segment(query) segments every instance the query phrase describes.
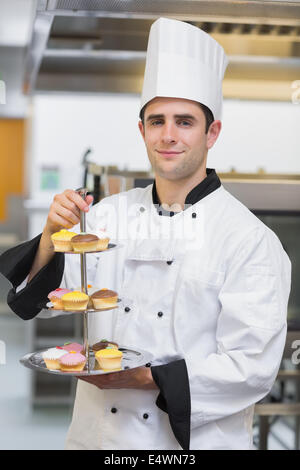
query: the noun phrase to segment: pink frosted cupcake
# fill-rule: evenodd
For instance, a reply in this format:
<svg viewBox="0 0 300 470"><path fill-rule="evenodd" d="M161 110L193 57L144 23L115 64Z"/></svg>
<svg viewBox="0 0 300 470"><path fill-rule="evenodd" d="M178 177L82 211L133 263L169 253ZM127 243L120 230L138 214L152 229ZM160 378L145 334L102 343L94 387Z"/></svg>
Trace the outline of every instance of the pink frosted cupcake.
<svg viewBox="0 0 300 470"><path fill-rule="evenodd" d="M49 300L51 301L53 305L53 309L62 310L64 309L63 304L61 299L64 294L72 292L72 291L68 289L58 288L55 290L50 292L48 295Z"/></svg>
<svg viewBox="0 0 300 470"><path fill-rule="evenodd" d="M78 353L82 353L84 349L83 345L76 343L66 343L61 347L65 350L69 352L74 351Z"/></svg>
<svg viewBox="0 0 300 470"><path fill-rule="evenodd" d="M83 355L74 351L70 351L69 353L65 355L60 358L60 365L61 371L66 372L80 372L83 370L86 363L86 357Z"/></svg>

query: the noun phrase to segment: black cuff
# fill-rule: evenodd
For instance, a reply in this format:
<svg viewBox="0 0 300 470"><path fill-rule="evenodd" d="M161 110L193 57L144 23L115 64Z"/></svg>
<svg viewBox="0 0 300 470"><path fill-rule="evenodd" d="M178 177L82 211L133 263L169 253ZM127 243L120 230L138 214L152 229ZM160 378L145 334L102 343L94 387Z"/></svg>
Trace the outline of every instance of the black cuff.
<svg viewBox="0 0 300 470"><path fill-rule="evenodd" d="M165 365L151 367L152 376L156 384L160 389L160 393L156 401L156 405L163 411L168 413L170 422L174 435L178 442L184 450L189 450L190 444L190 433L191 403L189 381L185 360L181 359Z"/></svg>
<svg viewBox="0 0 300 470"><path fill-rule="evenodd" d="M8 293L7 302L10 308L20 317L25 320L33 319L41 310L48 300L47 296L49 292L56 289L61 283L64 270L64 253L56 253L50 262L39 271L25 288L16 293L16 287L22 283L31 270L32 264L40 242L41 234L32 240L28 241L9 250L0 256L0 272L12 283L13 287Z"/></svg>
<svg viewBox="0 0 300 470"><path fill-rule="evenodd" d="M29 241L23 243L4 252L0 257L0 273L4 275L11 283L15 287L19 286L24 280L31 270L32 264L38 248L42 233L33 239Z"/></svg>

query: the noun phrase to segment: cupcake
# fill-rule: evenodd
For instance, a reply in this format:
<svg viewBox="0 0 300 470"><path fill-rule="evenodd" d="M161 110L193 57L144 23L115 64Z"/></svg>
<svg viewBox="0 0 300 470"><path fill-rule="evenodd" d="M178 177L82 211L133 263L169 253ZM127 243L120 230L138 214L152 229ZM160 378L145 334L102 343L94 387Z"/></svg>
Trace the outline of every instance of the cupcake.
<svg viewBox="0 0 300 470"><path fill-rule="evenodd" d="M96 352L103 349L109 348L114 349L118 349L118 344L113 342L107 341L106 339L102 339L101 341L93 345L92 348L93 351Z"/></svg>
<svg viewBox="0 0 300 470"><path fill-rule="evenodd" d="M115 292L111 290L106 289L102 289L98 291L96 291L93 295L92 293L91 299L93 303L94 309L98 309L114 307L116 306L118 298L118 294Z"/></svg>
<svg viewBox="0 0 300 470"><path fill-rule="evenodd" d="M87 285L87 291L88 289L87 295L89 296L89 300L87 308L89 309L93 309L93 304L91 299L91 295L99 289L98 287L94 287L90 284ZM79 287L74 290L78 291L81 291L81 287Z"/></svg>
<svg viewBox="0 0 300 470"><path fill-rule="evenodd" d="M51 348L44 352L42 354L43 359L48 369L53 370L60 370L60 364L59 360L65 355L69 353L61 347L57 347L55 348Z"/></svg>
<svg viewBox="0 0 300 470"><path fill-rule="evenodd" d="M63 309L69 311L82 311L87 309L88 302L89 300L89 296L82 292L77 291L73 291L63 295L61 299L63 305Z"/></svg>
<svg viewBox="0 0 300 470"><path fill-rule="evenodd" d="M59 288L55 290L50 292L48 295L49 300L51 301L53 305L53 309L62 310L63 308L63 304L61 298L64 294L72 292L71 290Z"/></svg>
<svg viewBox="0 0 300 470"><path fill-rule="evenodd" d="M86 363L86 357L83 355L75 351L71 351L60 358L60 365L61 371L66 372L80 372L83 370Z"/></svg>
<svg viewBox="0 0 300 470"><path fill-rule="evenodd" d="M55 251L60 252L72 251L71 239L75 236L78 235L74 232L70 232L64 229L51 235L51 240L54 246Z"/></svg>
<svg viewBox="0 0 300 470"><path fill-rule="evenodd" d="M108 248L108 244L110 239L107 234L104 230L100 230L102 231L97 231L97 235L99 239L98 244L97 250L102 251L106 250Z"/></svg>
<svg viewBox="0 0 300 470"><path fill-rule="evenodd" d="M80 353L81 353L85 350L84 349L83 345L77 343L73 343L67 342L69 343L65 343L62 347L62 349L68 352L73 351Z"/></svg>
<svg viewBox="0 0 300 470"><path fill-rule="evenodd" d="M113 371L120 370L122 369L121 364L121 362L123 354L122 352L116 349L106 348L107 349L102 349L98 351L95 353L95 357L101 369L105 371Z"/></svg>
<svg viewBox="0 0 300 470"><path fill-rule="evenodd" d="M99 240L98 236L91 234L81 233L81 234L74 236L71 241L72 247L74 252L82 253L92 251L97 251L98 249L98 244Z"/></svg>

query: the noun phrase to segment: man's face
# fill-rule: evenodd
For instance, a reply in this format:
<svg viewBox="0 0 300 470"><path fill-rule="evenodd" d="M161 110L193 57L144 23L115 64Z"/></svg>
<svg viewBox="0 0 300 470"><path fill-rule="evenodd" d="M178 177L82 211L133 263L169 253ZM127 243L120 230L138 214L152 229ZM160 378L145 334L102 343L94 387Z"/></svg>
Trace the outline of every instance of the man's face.
<svg viewBox="0 0 300 470"><path fill-rule="evenodd" d="M202 168L206 166L206 160L208 148L208 138L209 134L205 134L206 121L204 113L198 103L186 99L168 98L161 98L159 97L152 100L146 107L143 126L141 122L139 124L140 130L144 139L149 159L155 172L163 178L174 181L188 178Z"/></svg>

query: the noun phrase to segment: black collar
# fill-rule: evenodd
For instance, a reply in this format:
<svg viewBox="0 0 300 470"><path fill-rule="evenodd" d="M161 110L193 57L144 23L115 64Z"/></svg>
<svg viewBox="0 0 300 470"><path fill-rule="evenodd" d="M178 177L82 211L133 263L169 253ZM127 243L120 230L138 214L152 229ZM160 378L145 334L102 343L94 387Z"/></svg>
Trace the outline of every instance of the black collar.
<svg viewBox="0 0 300 470"><path fill-rule="evenodd" d="M185 205L192 205L198 202L205 197L220 187L221 183L219 178L214 169L206 168L207 177L203 180L189 192L185 200ZM174 212L165 211L162 207L157 193L155 180L152 189L152 194L153 204L156 205L159 215L168 215L173 216Z"/></svg>

